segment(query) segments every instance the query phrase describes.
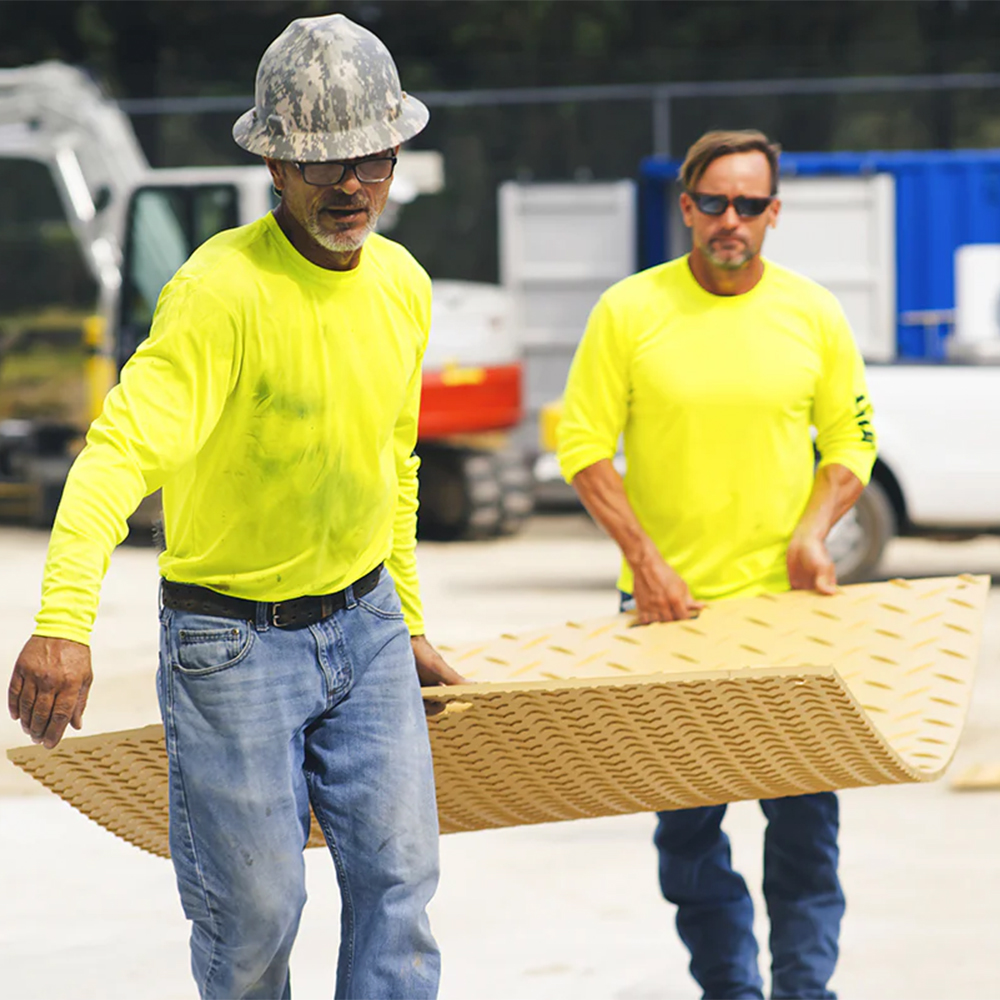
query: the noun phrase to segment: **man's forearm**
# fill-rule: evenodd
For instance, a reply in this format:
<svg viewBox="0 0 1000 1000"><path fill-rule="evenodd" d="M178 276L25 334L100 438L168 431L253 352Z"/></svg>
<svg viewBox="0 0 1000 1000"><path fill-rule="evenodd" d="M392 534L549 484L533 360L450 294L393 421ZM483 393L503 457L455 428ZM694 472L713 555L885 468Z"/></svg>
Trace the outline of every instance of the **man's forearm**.
<svg viewBox="0 0 1000 1000"><path fill-rule="evenodd" d="M809 500L796 528L794 535L824 540L834 525L855 503L863 491L864 485L856 475L844 466L836 464L821 467L817 472Z"/></svg>
<svg viewBox="0 0 1000 1000"><path fill-rule="evenodd" d="M628 500L622 479L610 460L605 459L583 469L572 479L572 484L585 507L594 519L618 545L626 561L634 568L656 551L652 541L643 529Z"/></svg>
<svg viewBox="0 0 1000 1000"><path fill-rule="evenodd" d="M127 536L127 518L137 507L145 491L145 482L141 470L116 444L112 436L92 429L87 445L70 470L50 538L42 584L42 603L36 618L35 634L87 644L97 611L100 588L115 547Z"/></svg>

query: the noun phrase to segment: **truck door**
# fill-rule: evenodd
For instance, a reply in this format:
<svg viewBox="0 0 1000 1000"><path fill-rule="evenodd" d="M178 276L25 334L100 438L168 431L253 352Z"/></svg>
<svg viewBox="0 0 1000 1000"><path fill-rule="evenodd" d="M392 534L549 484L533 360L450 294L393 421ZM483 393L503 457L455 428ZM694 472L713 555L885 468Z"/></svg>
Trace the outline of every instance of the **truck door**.
<svg viewBox="0 0 1000 1000"><path fill-rule="evenodd" d="M163 287L194 250L215 233L238 225L238 192L235 185L228 183L188 185L154 185L137 189L131 199L127 219L120 298L115 323L115 359L118 371L148 335L157 300Z"/></svg>

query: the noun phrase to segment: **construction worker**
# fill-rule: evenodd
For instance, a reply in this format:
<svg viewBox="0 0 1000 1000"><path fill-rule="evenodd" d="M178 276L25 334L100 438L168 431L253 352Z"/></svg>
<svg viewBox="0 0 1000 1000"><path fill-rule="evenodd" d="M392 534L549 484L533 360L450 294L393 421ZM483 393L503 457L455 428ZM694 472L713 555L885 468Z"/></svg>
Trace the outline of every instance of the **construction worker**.
<svg viewBox="0 0 1000 1000"><path fill-rule="evenodd" d="M55 747L69 723L79 729L92 676L88 641L108 560L141 498L162 486L166 542L162 556L161 653L157 681L169 762L171 851L185 914L192 922L192 968L202 997L289 997L288 961L305 898L303 852L313 810L335 861L343 902L336 997L435 997L440 957L425 912L438 878L438 830L431 757L420 685L460 681L425 638L415 561L416 441L422 360L429 332L431 291L428 276L404 248L372 232L387 199L399 145L425 127L429 112L401 90L395 62L379 38L340 15L295 20L267 49L258 67L254 106L233 125L236 143L265 159L281 202L271 215L211 239L195 252L162 292L150 336L124 369L70 474L51 537L37 627L16 662L9 690L9 710L36 742Z"/></svg>
<svg viewBox="0 0 1000 1000"><path fill-rule="evenodd" d="M835 570L824 543L829 530L859 497L874 465L875 445L862 363L846 319L832 294L800 275L763 259L760 253L766 231L778 222L778 148L759 132L707 132L690 148L681 170L680 211L693 236L690 254L624 279L605 292L592 313L569 374L557 449L561 469L593 516L618 544L624 557L619 583L623 611L634 609L640 624L694 617L707 601L794 589L836 590ZM838 802L833 792L761 802L766 818L764 892L771 920L772 997L833 997L826 986L835 968L844 899L838 879ZM708 998L762 998L752 904L743 878L731 868L729 842L721 827L726 805L661 813L655 837L662 893L677 906L677 928L691 955L690 970ZM623 481L612 463L622 433L627 471ZM820 460L814 471L813 426Z"/></svg>

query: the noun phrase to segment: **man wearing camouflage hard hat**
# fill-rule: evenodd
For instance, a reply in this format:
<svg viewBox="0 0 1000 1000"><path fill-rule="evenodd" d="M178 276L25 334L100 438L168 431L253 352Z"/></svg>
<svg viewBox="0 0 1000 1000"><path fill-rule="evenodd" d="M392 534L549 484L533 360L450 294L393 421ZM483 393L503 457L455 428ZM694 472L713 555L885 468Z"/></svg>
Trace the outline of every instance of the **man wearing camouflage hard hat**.
<svg viewBox="0 0 1000 1000"><path fill-rule="evenodd" d="M295 20L268 49L258 68L254 107L233 126L237 143L265 158L281 202L271 215L208 240L162 291L150 336L124 368L70 475L52 534L37 628L16 663L9 691L10 710L37 742L55 747L69 721L79 727L92 676L88 640L108 559L141 497L162 486L165 524L159 687L170 773L170 846L185 914L192 922L192 968L202 997L289 997L288 961L305 898L303 854L312 810L334 858L343 901L336 996L432 998L438 989L439 955L425 912L438 880L438 833L432 766L420 685L460 682L424 636L414 551L417 492L416 441L422 359L430 327L430 281L404 248L372 232L388 196L398 147L427 124L427 108L401 91L394 60L378 38L341 15Z"/></svg>

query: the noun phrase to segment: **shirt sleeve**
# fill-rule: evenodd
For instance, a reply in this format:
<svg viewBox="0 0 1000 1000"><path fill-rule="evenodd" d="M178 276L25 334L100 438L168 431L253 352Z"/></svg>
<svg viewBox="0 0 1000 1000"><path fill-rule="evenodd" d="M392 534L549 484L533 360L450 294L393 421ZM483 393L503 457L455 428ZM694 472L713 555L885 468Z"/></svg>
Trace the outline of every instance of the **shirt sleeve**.
<svg viewBox="0 0 1000 1000"><path fill-rule="evenodd" d="M407 388L405 402L395 428L394 443L398 496L393 525L392 552L386 564L400 597L404 617L411 635L423 635L425 630L416 559L416 536L418 501L418 472L420 461L414 450L417 442L422 381L422 362L430 327L430 282L428 277L421 303L421 327L424 335L416 365Z"/></svg>
<svg viewBox="0 0 1000 1000"><path fill-rule="evenodd" d="M606 294L598 302L591 313L586 329L573 359L566 386L563 409L557 432L557 457L563 477L569 482L582 470L601 460L613 458L617 450L619 438L626 424L630 397L630 354Z"/></svg>
<svg viewBox="0 0 1000 1000"><path fill-rule="evenodd" d="M144 496L157 490L174 470L190 460L200 449L216 425L238 370L236 325L219 300L182 279L175 279L162 293L149 336L122 370L120 383L112 389L88 433L85 446L70 470L52 531L43 578L41 610L37 616L35 634L87 643L96 617L100 588L114 549L127 535L127 520Z"/></svg>
<svg viewBox="0 0 1000 1000"><path fill-rule="evenodd" d="M846 467L865 484L869 481L876 456L876 440L873 421L873 412L866 384L864 364L848 323L839 305L834 302L825 323L823 369L813 403L813 422L817 432L816 444L820 457L819 467L836 464Z"/></svg>

